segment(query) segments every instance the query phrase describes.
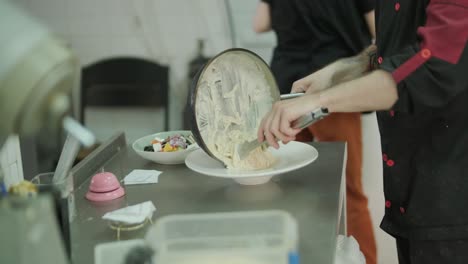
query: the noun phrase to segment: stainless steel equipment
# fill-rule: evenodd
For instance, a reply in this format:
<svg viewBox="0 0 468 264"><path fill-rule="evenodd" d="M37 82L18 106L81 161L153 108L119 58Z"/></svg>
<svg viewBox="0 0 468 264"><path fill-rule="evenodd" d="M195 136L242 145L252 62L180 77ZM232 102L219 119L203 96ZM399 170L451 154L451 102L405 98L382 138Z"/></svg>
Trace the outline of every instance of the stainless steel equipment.
<svg viewBox="0 0 468 264"><path fill-rule="evenodd" d="M79 65L72 52L43 25L8 1L0 0L0 146L12 132L24 136L35 135L39 130L47 131L49 140L56 143L62 129L64 117L70 114L71 105L70 96L72 89L78 85ZM59 212L61 205L53 202L50 198L39 196L38 198L20 199L9 197L0 200L0 228L1 232L0 257L0 263L56 263L60 264L68 262L62 242L58 231L58 227L54 212ZM63 172L70 170L65 166Z"/></svg>
<svg viewBox="0 0 468 264"><path fill-rule="evenodd" d="M118 135L105 142L85 160L72 169L76 186L75 191L77 216L71 226L72 248L72 263L77 264L92 264L94 248L97 244L116 241L116 234L101 217L107 212L120 208L150 200L157 208L153 221L157 222L159 217L176 214L229 212L278 209L287 211L299 222L299 252L302 263L333 264L338 234L346 234L345 178L344 173L346 157L346 143L312 143L321 154L316 161L305 167L273 179L267 184L256 186L241 186L228 179L205 176L194 172L183 165L163 165L149 162L141 158L129 147L123 135ZM126 196L104 204L92 203L83 198L88 190L89 182L95 172L103 170L113 172L120 180L134 169L163 170L158 184L126 186ZM122 235L121 240L144 238L149 226Z"/></svg>
<svg viewBox="0 0 468 264"><path fill-rule="evenodd" d="M73 87L77 85L79 65L72 53L63 42L57 39L46 27L6 0L0 0L0 131L0 146L4 142L8 135L12 133L23 135L29 135L34 134L42 128L52 132L57 132L62 126L62 118L70 111L71 105L69 96Z"/></svg>
<svg viewBox="0 0 468 264"><path fill-rule="evenodd" d="M53 201L49 195L44 195L33 199L29 198L18 198L0 199L0 263L6 263L25 264L38 263L63 264L68 263L55 216L55 210L53 207Z"/></svg>

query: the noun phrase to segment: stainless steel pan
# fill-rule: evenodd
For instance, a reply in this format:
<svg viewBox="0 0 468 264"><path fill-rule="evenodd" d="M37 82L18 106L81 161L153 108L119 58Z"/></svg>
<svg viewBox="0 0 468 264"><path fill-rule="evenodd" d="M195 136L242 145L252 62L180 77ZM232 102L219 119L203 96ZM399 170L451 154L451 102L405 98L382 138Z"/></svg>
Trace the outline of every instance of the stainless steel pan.
<svg viewBox="0 0 468 264"><path fill-rule="evenodd" d="M224 51L207 62L197 74L191 84L189 101L190 107L191 130L197 143L207 154L223 163L222 158L216 155L218 149L214 151L217 145L212 143L216 141L221 143L224 139L232 143L238 144L242 157L260 145L256 141L256 134L261 119L271 108L273 103L281 99L286 99L296 97L303 94L291 94L280 96L278 87L269 66L256 54L248 50L235 48ZM304 116L294 122L293 126L303 128L327 115L326 109L317 109L309 115ZM248 135L249 140L242 140L238 142L234 142L236 134Z"/></svg>

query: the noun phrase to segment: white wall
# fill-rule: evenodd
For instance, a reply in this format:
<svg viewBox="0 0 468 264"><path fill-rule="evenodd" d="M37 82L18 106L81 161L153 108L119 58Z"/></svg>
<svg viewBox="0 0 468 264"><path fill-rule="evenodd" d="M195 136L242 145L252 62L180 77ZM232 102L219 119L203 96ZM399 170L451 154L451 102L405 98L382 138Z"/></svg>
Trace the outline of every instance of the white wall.
<svg viewBox="0 0 468 264"><path fill-rule="evenodd" d="M233 35L235 46L245 48L253 51L263 58L268 63L270 62L272 55L272 50L276 43L276 39L275 35L272 31L267 33L257 34L252 29L253 18L256 9L257 1L250 1L228 0L226 2L232 14Z"/></svg>
<svg viewBox="0 0 468 264"><path fill-rule="evenodd" d="M224 2L219 0L102 0L16 0L15 2L24 7L48 25L60 36L67 40L80 59L82 65L87 65L101 59L114 56L131 55L151 59L170 66L171 106L171 129L177 129L181 127L183 106L187 92L187 63L196 55L197 39L201 38L206 40L206 55L213 55L229 47L231 43L224 7Z"/></svg>

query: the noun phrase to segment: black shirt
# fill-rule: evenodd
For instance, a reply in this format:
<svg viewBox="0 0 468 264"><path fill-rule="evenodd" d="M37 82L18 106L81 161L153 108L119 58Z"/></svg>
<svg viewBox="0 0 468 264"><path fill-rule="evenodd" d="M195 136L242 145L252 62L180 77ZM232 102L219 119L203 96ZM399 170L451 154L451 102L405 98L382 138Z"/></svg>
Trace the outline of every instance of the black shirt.
<svg viewBox="0 0 468 264"><path fill-rule="evenodd" d="M374 9L374 0L266 0L262 0L270 5L272 30L274 30L277 36L277 46L275 50L276 53L288 53L289 57L296 54L300 58L314 62L312 66L309 70L310 73L340 58L345 57L353 56L370 44L371 38L368 28L363 17L364 14Z"/></svg>
<svg viewBox="0 0 468 264"><path fill-rule="evenodd" d="M386 211L381 227L392 235L416 239L427 239L431 240L468 238L468 49L466 49L468 36L468 0L425 0L415 1L381 0L376 5L378 60L381 69L391 72L397 84L399 99L390 111L379 112L378 116L383 154L385 203Z"/></svg>

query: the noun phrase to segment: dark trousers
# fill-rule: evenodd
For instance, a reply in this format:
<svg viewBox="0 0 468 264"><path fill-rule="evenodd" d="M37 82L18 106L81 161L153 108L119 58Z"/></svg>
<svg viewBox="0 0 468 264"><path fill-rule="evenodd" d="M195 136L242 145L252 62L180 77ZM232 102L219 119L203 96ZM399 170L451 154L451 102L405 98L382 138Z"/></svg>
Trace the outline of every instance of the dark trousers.
<svg viewBox="0 0 468 264"><path fill-rule="evenodd" d="M443 241L411 240L401 238L396 239L399 262L399 264L468 264L468 240L447 240Z"/></svg>

